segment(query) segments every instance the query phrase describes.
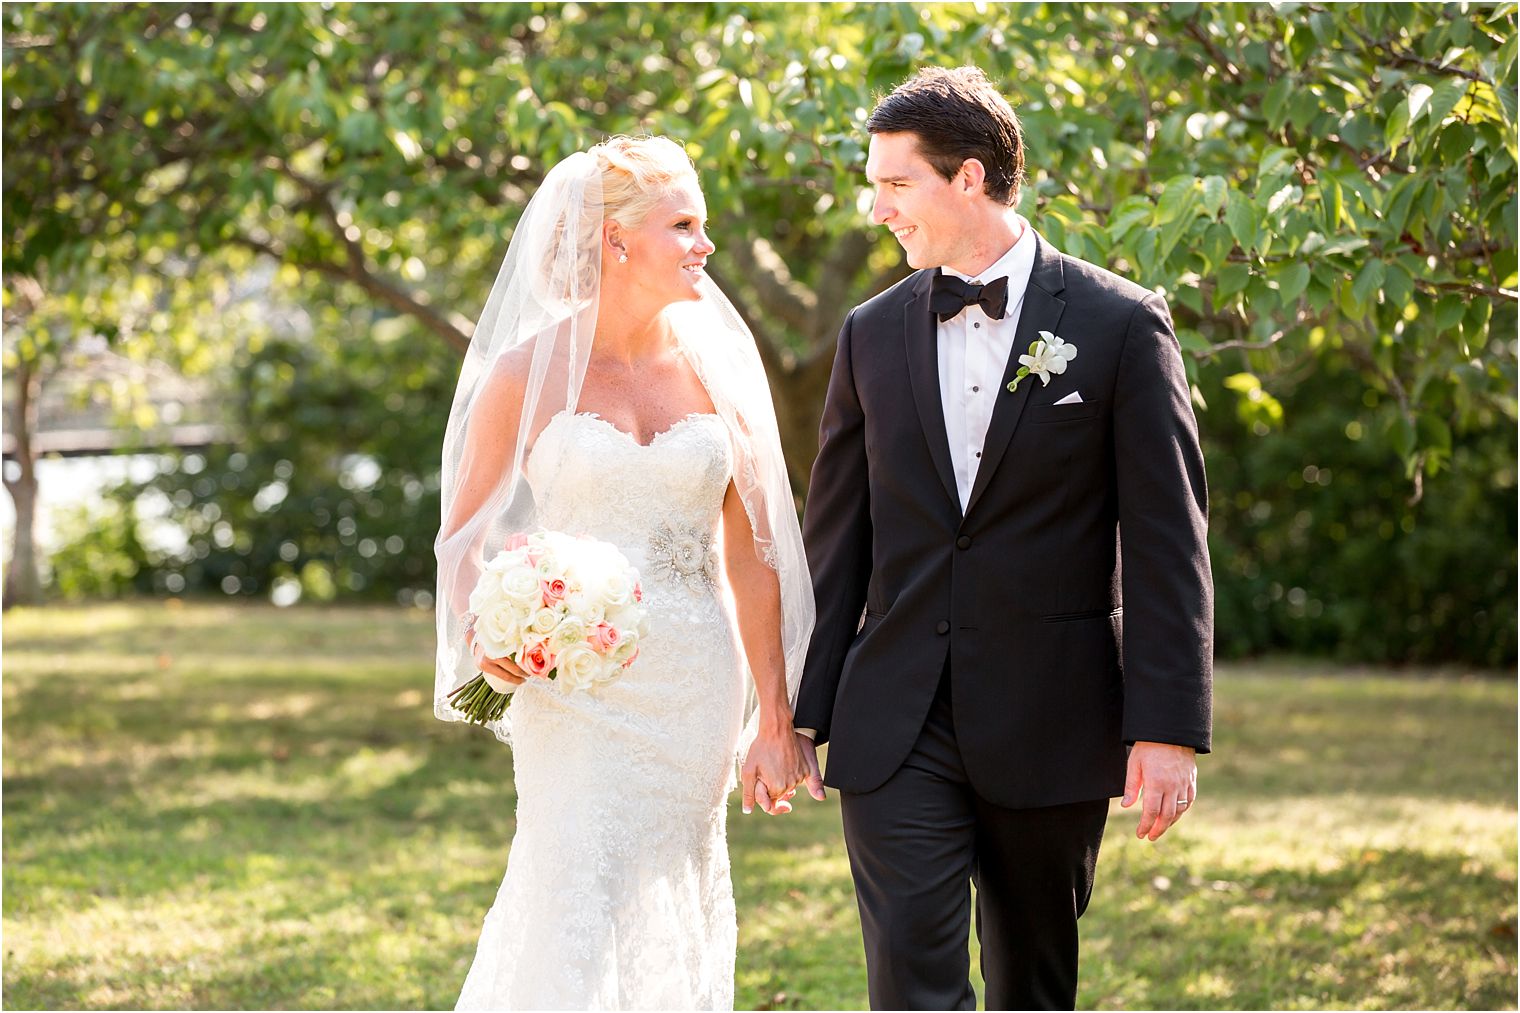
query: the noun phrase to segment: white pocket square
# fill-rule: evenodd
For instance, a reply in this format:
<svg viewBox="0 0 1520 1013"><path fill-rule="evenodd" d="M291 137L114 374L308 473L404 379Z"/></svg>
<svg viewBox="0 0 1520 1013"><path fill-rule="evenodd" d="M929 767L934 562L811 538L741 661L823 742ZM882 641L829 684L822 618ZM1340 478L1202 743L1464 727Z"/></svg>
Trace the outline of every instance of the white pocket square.
<svg viewBox="0 0 1520 1013"><path fill-rule="evenodd" d="M1055 402L1054 405L1080 404L1083 400L1078 391L1073 392Z"/></svg>

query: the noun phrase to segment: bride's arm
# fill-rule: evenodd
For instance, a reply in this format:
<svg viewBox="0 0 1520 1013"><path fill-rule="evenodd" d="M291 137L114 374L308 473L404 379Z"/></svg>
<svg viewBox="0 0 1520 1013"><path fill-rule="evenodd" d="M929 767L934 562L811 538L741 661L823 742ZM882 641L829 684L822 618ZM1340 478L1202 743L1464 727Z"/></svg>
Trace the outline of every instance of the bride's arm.
<svg viewBox="0 0 1520 1013"><path fill-rule="evenodd" d="M465 446L459 466L457 490L442 528L442 539L453 537L482 507L503 479L503 472L512 466L520 422L522 403L521 382L503 362L485 382L469 414L465 435Z"/></svg>
<svg viewBox="0 0 1520 1013"><path fill-rule="evenodd" d="M456 537L493 496L513 462L520 424L522 403L522 379L511 370L509 357L504 357L492 374L487 378L469 416L455 494L440 533L440 542ZM468 611L468 599L479 573L481 542L488 525L476 523L468 544L451 552L458 564L451 581L451 604L458 615ZM465 642L479 668L516 685L527 677L509 658L489 659L475 647L472 629L465 629Z"/></svg>
<svg viewBox="0 0 1520 1013"><path fill-rule="evenodd" d="M781 633L781 602L778 575L756 552L753 532L742 500L734 485L730 482L723 504L723 549L725 570L735 601L740 636L757 691L759 715L758 734L747 755L742 774L744 811L749 812L755 800L756 783L763 784L773 804L762 808L773 814L791 809L784 799L807 774L796 739L788 696Z"/></svg>

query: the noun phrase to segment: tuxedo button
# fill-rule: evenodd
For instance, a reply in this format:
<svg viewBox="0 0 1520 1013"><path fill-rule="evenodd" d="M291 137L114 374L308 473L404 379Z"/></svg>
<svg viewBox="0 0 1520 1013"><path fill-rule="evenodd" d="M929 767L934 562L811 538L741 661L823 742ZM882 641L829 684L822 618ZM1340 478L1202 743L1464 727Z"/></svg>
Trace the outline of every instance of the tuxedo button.
<svg viewBox="0 0 1520 1013"><path fill-rule="evenodd" d="M944 635L948 633L950 629L950 625L948 621L941 620L936 627L936 632L941 635Z"/></svg>
<svg viewBox="0 0 1520 1013"><path fill-rule="evenodd" d="M968 536L963 535L958 538L956 542L957 547L963 550L969 548L972 543L972 539Z"/></svg>

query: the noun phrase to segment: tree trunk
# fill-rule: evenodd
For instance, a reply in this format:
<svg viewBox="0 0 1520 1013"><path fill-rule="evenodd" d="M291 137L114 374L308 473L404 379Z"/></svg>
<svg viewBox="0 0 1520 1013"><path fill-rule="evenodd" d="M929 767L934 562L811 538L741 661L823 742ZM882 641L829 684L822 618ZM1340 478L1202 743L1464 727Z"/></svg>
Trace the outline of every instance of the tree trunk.
<svg viewBox="0 0 1520 1013"><path fill-rule="evenodd" d="M799 359L772 379L778 426L791 482L800 504L804 501L813 463L818 451L819 424L832 365L834 348L830 346L805 359Z"/></svg>
<svg viewBox="0 0 1520 1013"><path fill-rule="evenodd" d="M41 600L41 586L35 541L35 518L38 486L33 438L35 434L39 385L35 364L22 360L14 372L15 395L6 413L6 427L12 437L15 457L15 478L7 467L3 485L13 501L16 517L12 555L5 577L2 607L6 609L18 604L38 604Z"/></svg>

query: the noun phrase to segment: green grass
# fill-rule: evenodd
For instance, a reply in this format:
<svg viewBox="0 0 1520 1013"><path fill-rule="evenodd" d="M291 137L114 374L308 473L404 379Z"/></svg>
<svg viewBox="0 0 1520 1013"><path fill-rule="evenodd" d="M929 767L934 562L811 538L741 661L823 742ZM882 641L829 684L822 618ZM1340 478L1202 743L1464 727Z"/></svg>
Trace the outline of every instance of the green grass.
<svg viewBox="0 0 1520 1013"><path fill-rule="evenodd" d="M12 612L4 617L3 744L3 998L6 1008L451 1008L500 876L514 825L510 754L486 734L432 719L430 618L392 609L297 609L144 603ZM1302 663L1224 667L1217 680L1216 753L1202 761L1199 805L1180 828L1153 846L1133 839L1134 815L1114 807L1085 929L1081 1006L1104 1008L1513 1008L1516 1000L1516 687L1513 679L1430 672L1423 678ZM730 831L741 928L737 998L740 1008L864 1008L863 957L835 799L779 819L730 813Z"/></svg>

